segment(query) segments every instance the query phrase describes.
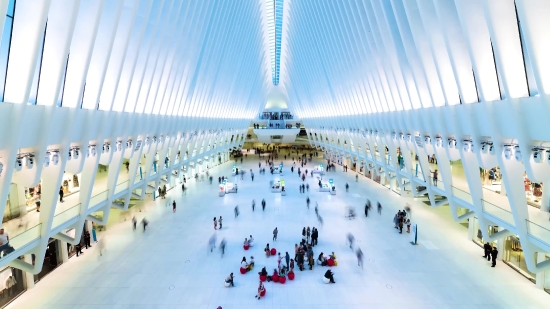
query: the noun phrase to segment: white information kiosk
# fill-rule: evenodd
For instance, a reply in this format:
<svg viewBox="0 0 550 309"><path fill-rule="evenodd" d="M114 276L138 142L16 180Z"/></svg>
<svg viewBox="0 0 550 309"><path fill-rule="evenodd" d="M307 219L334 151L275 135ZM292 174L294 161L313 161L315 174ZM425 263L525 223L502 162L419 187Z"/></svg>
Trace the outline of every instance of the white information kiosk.
<svg viewBox="0 0 550 309"><path fill-rule="evenodd" d="M282 187L281 182L279 179L274 179L276 180L271 181L271 192L276 193L280 193L282 191Z"/></svg>
<svg viewBox="0 0 550 309"><path fill-rule="evenodd" d="M323 164L319 164L319 165L314 167L312 171L313 175L314 174L324 175L325 174Z"/></svg>

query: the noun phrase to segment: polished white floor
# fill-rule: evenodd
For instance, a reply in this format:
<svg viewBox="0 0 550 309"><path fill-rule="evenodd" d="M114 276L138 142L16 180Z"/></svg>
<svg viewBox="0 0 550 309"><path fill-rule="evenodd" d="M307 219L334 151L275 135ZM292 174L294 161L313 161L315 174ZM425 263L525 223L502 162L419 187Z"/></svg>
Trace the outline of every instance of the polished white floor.
<svg viewBox="0 0 550 309"><path fill-rule="evenodd" d="M387 189L363 177L356 183L353 173L331 172L324 178L333 178L339 191L335 196L315 191L317 179L308 178L312 203L318 202L325 226L319 227L312 207L307 210L305 201L307 194L299 194L298 185L302 183L296 172L290 175L291 160L285 161L285 180L289 194L284 197L270 192L268 186L271 175L259 175L257 157L249 155L242 167L254 170L255 179L252 183L248 173L243 180L237 179L240 193L217 197L217 177L222 175L229 176L233 163L229 162L210 171L216 178L214 184L190 182L187 196L176 190L170 190L167 200L147 201L133 212L140 221L145 215L150 222L147 232L132 231L130 220L111 226L99 236L108 249L100 259L96 245L82 256L72 258L12 303L8 308L215 308L275 308L318 309L331 308L548 308L550 296L500 261L495 269L483 258L480 247L468 240L467 229L432 211L429 206L411 199L405 200ZM300 241L303 226L318 226L320 235L319 245L313 248L316 255L333 251L338 255L339 265L333 268L337 284L323 285L321 278L326 268L317 266L313 270L297 271L295 280L284 284L266 283L267 296L259 301L254 298L258 282L257 272L265 265L271 271L276 265L276 258L263 256L263 248L267 242L279 251L292 253L294 244ZM410 235L397 233L392 224L393 214L407 202L413 206L412 219L419 227L419 246L410 245ZM345 234L352 232L365 255L364 269L358 268L355 256L345 243ZM366 218L361 215L366 198L381 201L384 208L381 216L375 213ZM206 246L212 234L217 234L217 244L224 237L229 244L222 259L218 250L210 253ZM255 272L244 275L239 274L240 259L254 255L256 262ZM345 206L356 206L360 217L351 221L344 218ZM258 244L249 251L242 250L242 241L251 233ZM231 271L236 275L236 288L223 288L223 281ZM214 231L212 219L223 215L223 230ZM271 242L272 231L276 225L279 230L278 242ZM176 214L165 203L176 199L178 207ZM262 197L268 202L264 213L259 206ZM234 219L233 209L238 203L241 215ZM344 182L350 183L350 193L345 193ZM254 213L251 208L252 199L256 200L257 207Z"/></svg>

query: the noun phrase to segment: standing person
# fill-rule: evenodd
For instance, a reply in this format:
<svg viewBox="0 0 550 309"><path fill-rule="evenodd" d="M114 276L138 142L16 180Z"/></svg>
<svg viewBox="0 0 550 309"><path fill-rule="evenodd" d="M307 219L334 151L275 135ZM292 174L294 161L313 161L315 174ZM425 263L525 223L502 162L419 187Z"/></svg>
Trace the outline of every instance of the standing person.
<svg viewBox="0 0 550 309"><path fill-rule="evenodd" d="M218 221L220 226L219 228L221 231L222 227L222 216L220 216Z"/></svg>
<svg viewBox="0 0 550 309"><path fill-rule="evenodd" d="M290 256L288 252L286 252L285 257L287 272L289 269Z"/></svg>
<svg viewBox="0 0 550 309"><path fill-rule="evenodd" d="M316 202L315 208L315 212L317 216L319 216L318 209L318 203Z"/></svg>
<svg viewBox="0 0 550 309"><path fill-rule="evenodd" d="M174 199L172 204L173 208L173 213L177 212L176 211L176 203Z"/></svg>
<svg viewBox="0 0 550 309"><path fill-rule="evenodd" d="M356 177L356 182L358 182L358 174L356 174L355 179Z"/></svg>
<svg viewBox="0 0 550 309"><path fill-rule="evenodd" d="M213 219L214 229L217 230L217 220L215 216Z"/></svg>
<svg viewBox="0 0 550 309"><path fill-rule="evenodd" d="M88 247L92 247L90 243L91 241L91 236L89 232L87 231L86 230L84 234L85 248L88 249Z"/></svg>
<svg viewBox="0 0 550 309"><path fill-rule="evenodd" d="M434 186L437 186L438 176L438 171L436 168L433 173L433 180Z"/></svg>
<svg viewBox="0 0 550 309"><path fill-rule="evenodd" d="M251 169L251 180L254 181L254 174Z"/></svg>
<svg viewBox="0 0 550 309"><path fill-rule="evenodd" d="M185 185L186 184L182 183L182 188L181 186L182 190L182 195L185 194Z"/></svg>
<svg viewBox="0 0 550 309"><path fill-rule="evenodd" d="M63 199L64 194L63 189L62 185L61 187L60 185L59 194L59 202L63 203L64 202Z"/></svg>
<svg viewBox="0 0 550 309"><path fill-rule="evenodd" d="M0 230L0 258L4 252L5 253L4 256L10 253L9 251L12 251L9 245L9 236L7 232L6 233L2 227Z"/></svg>
<svg viewBox="0 0 550 309"><path fill-rule="evenodd" d="M484 250L484 255L483 257L487 259L489 261L491 260L490 256L491 254L492 248L489 242L488 242L483 246Z"/></svg>
<svg viewBox="0 0 550 309"><path fill-rule="evenodd" d="M76 252L76 254L78 258L79 254L83 254L85 252L82 252L82 245L83 244L79 243L75 246Z"/></svg>
<svg viewBox="0 0 550 309"><path fill-rule="evenodd" d="M158 190L158 197L161 198L162 198L162 189L159 185Z"/></svg>
<svg viewBox="0 0 550 309"><path fill-rule="evenodd" d="M318 230L314 227L313 226L312 233L312 240L311 242L312 246L313 246L317 245L318 241L317 242L318 236Z"/></svg>
<svg viewBox="0 0 550 309"><path fill-rule="evenodd" d="M236 205L234 209L235 218L237 218L239 214L239 212L238 205Z"/></svg>
<svg viewBox="0 0 550 309"><path fill-rule="evenodd" d="M253 198L252 203L252 209L254 212L255 208L255 201Z"/></svg>
<svg viewBox="0 0 550 309"><path fill-rule="evenodd" d="M306 243L309 243L310 238L311 234L311 231L309 226L308 225L306 232Z"/></svg>
<svg viewBox="0 0 550 309"><path fill-rule="evenodd" d="M365 216L368 217L368 213L369 209L368 201L365 205Z"/></svg>
<svg viewBox="0 0 550 309"><path fill-rule="evenodd" d="M309 184L306 184L306 189L308 193L309 191Z"/></svg>
<svg viewBox="0 0 550 309"><path fill-rule="evenodd" d="M262 210L265 211L265 208L266 204L265 199L262 199Z"/></svg>
<svg viewBox="0 0 550 309"><path fill-rule="evenodd" d="M345 188L346 188L346 192L350 191L349 190L349 186L348 183L346 183Z"/></svg>
<svg viewBox="0 0 550 309"><path fill-rule="evenodd" d="M7 292L8 296L14 295L13 288L16 284L17 282L13 276L11 274L7 279L5 283L6 288L8 293Z"/></svg>
<svg viewBox="0 0 550 309"><path fill-rule="evenodd" d="M358 266L361 266L363 270L363 254L361 249L359 247L356 252L356 254L358 261Z"/></svg>
<svg viewBox="0 0 550 309"><path fill-rule="evenodd" d="M495 248L494 246L491 252L492 264L491 268L496 266L496 260L498 253L496 246Z"/></svg>
<svg viewBox="0 0 550 309"><path fill-rule="evenodd" d="M165 199L167 190L166 185L163 185L162 194L163 199Z"/></svg>
<svg viewBox="0 0 550 309"><path fill-rule="evenodd" d="M307 197L306 202L308 210L309 209L310 201L309 197Z"/></svg>
<svg viewBox="0 0 550 309"><path fill-rule="evenodd" d="M278 230L277 227L273 230L273 241L276 241L277 239Z"/></svg>
<svg viewBox="0 0 550 309"><path fill-rule="evenodd" d="M377 202L377 209L380 216L382 211L382 207L380 203L381 202Z"/></svg>
<svg viewBox="0 0 550 309"><path fill-rule="evenodd" d="M135 216L133 216L132 221L133 226L133 230L135 231L137 227L137 220Z"/></svg>
<svg viewBox="0 0 550 309"><path fill-rule="evenodd" d="M410 229L411 225L410 219L407 219L406 222L407 229L407 233L410 233Z"/></svg>
<svg viewBox="0 0 550 309"><path fill-rule="evenodd" d="M127 174L129 171L129 162L127 162L129 161L125 162L126 170L127 168Z"/></svg>
<svg viewBox="0 0 550 309"><path fill-rule="evenodd" d="M399 229L400 230L399 233L402 234L404 222L403 222L404 220L402 215L398 217Z"/></svg>
<svg viewBox="0 0 550 309"><path fill-rule="evenodd" d="M303 227L302 234L302 240L305 241L306 239L306 229L307 228Z"/></svg>

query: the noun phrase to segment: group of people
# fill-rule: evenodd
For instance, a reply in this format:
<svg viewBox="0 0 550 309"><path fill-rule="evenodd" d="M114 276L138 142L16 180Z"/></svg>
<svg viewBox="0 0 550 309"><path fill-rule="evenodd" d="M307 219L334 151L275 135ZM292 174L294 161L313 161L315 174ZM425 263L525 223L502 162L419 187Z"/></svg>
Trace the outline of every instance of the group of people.
<svg viewBox="0 0 550 309"><path fill-rule="evenodd" d="M167 190L166 185L163 185L161 188L159 185L158 192L158 196L163 199L167 198L166 197L166 194Z"/></svg>
<svg viewBox="0 0 550 309"><path fill-rule="evenodd" d="M498 251L496 247L490 246L492 245L488 242L483 246L484 250L484 256L482 256L488 260L488 261L492 261L492 266L490 267L495 267L496 265L496 261L498 253Z"/></svg>
<svg viewBox="0 0 550 309"><path fill-rule="evenodd" d="M405 224L407 227L407 233L411 233L410 232L411 223L409 218L407 218L407 212L404 210L399 210L395 216L394 217L393 221L395 225L394 228L399 230L400 235L403 231L403 228Z"/></svg>

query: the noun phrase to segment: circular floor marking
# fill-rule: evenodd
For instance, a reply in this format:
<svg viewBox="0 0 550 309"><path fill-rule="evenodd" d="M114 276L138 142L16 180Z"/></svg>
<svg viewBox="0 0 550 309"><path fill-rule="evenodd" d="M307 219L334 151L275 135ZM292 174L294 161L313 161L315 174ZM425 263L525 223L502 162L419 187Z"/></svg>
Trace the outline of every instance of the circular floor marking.
<svg viewBox="0 0 550 309"><path fill-rule="evenodd" d="M172 284L169 288L169 290L171 290L175 289L175 286L173 285Z"/></svg>
<svg viewBox="0 0 550 309"><path fill-rule="evenodd" d="M186 260L185 263L189 263L190 261L191 260Z"/></svg>
<svg viewBox="0 0 550 309"><path fill-rule="evenodd" d="M393 287L391 285L387 284L386 286L388 289L392 289Z"/></svg>

